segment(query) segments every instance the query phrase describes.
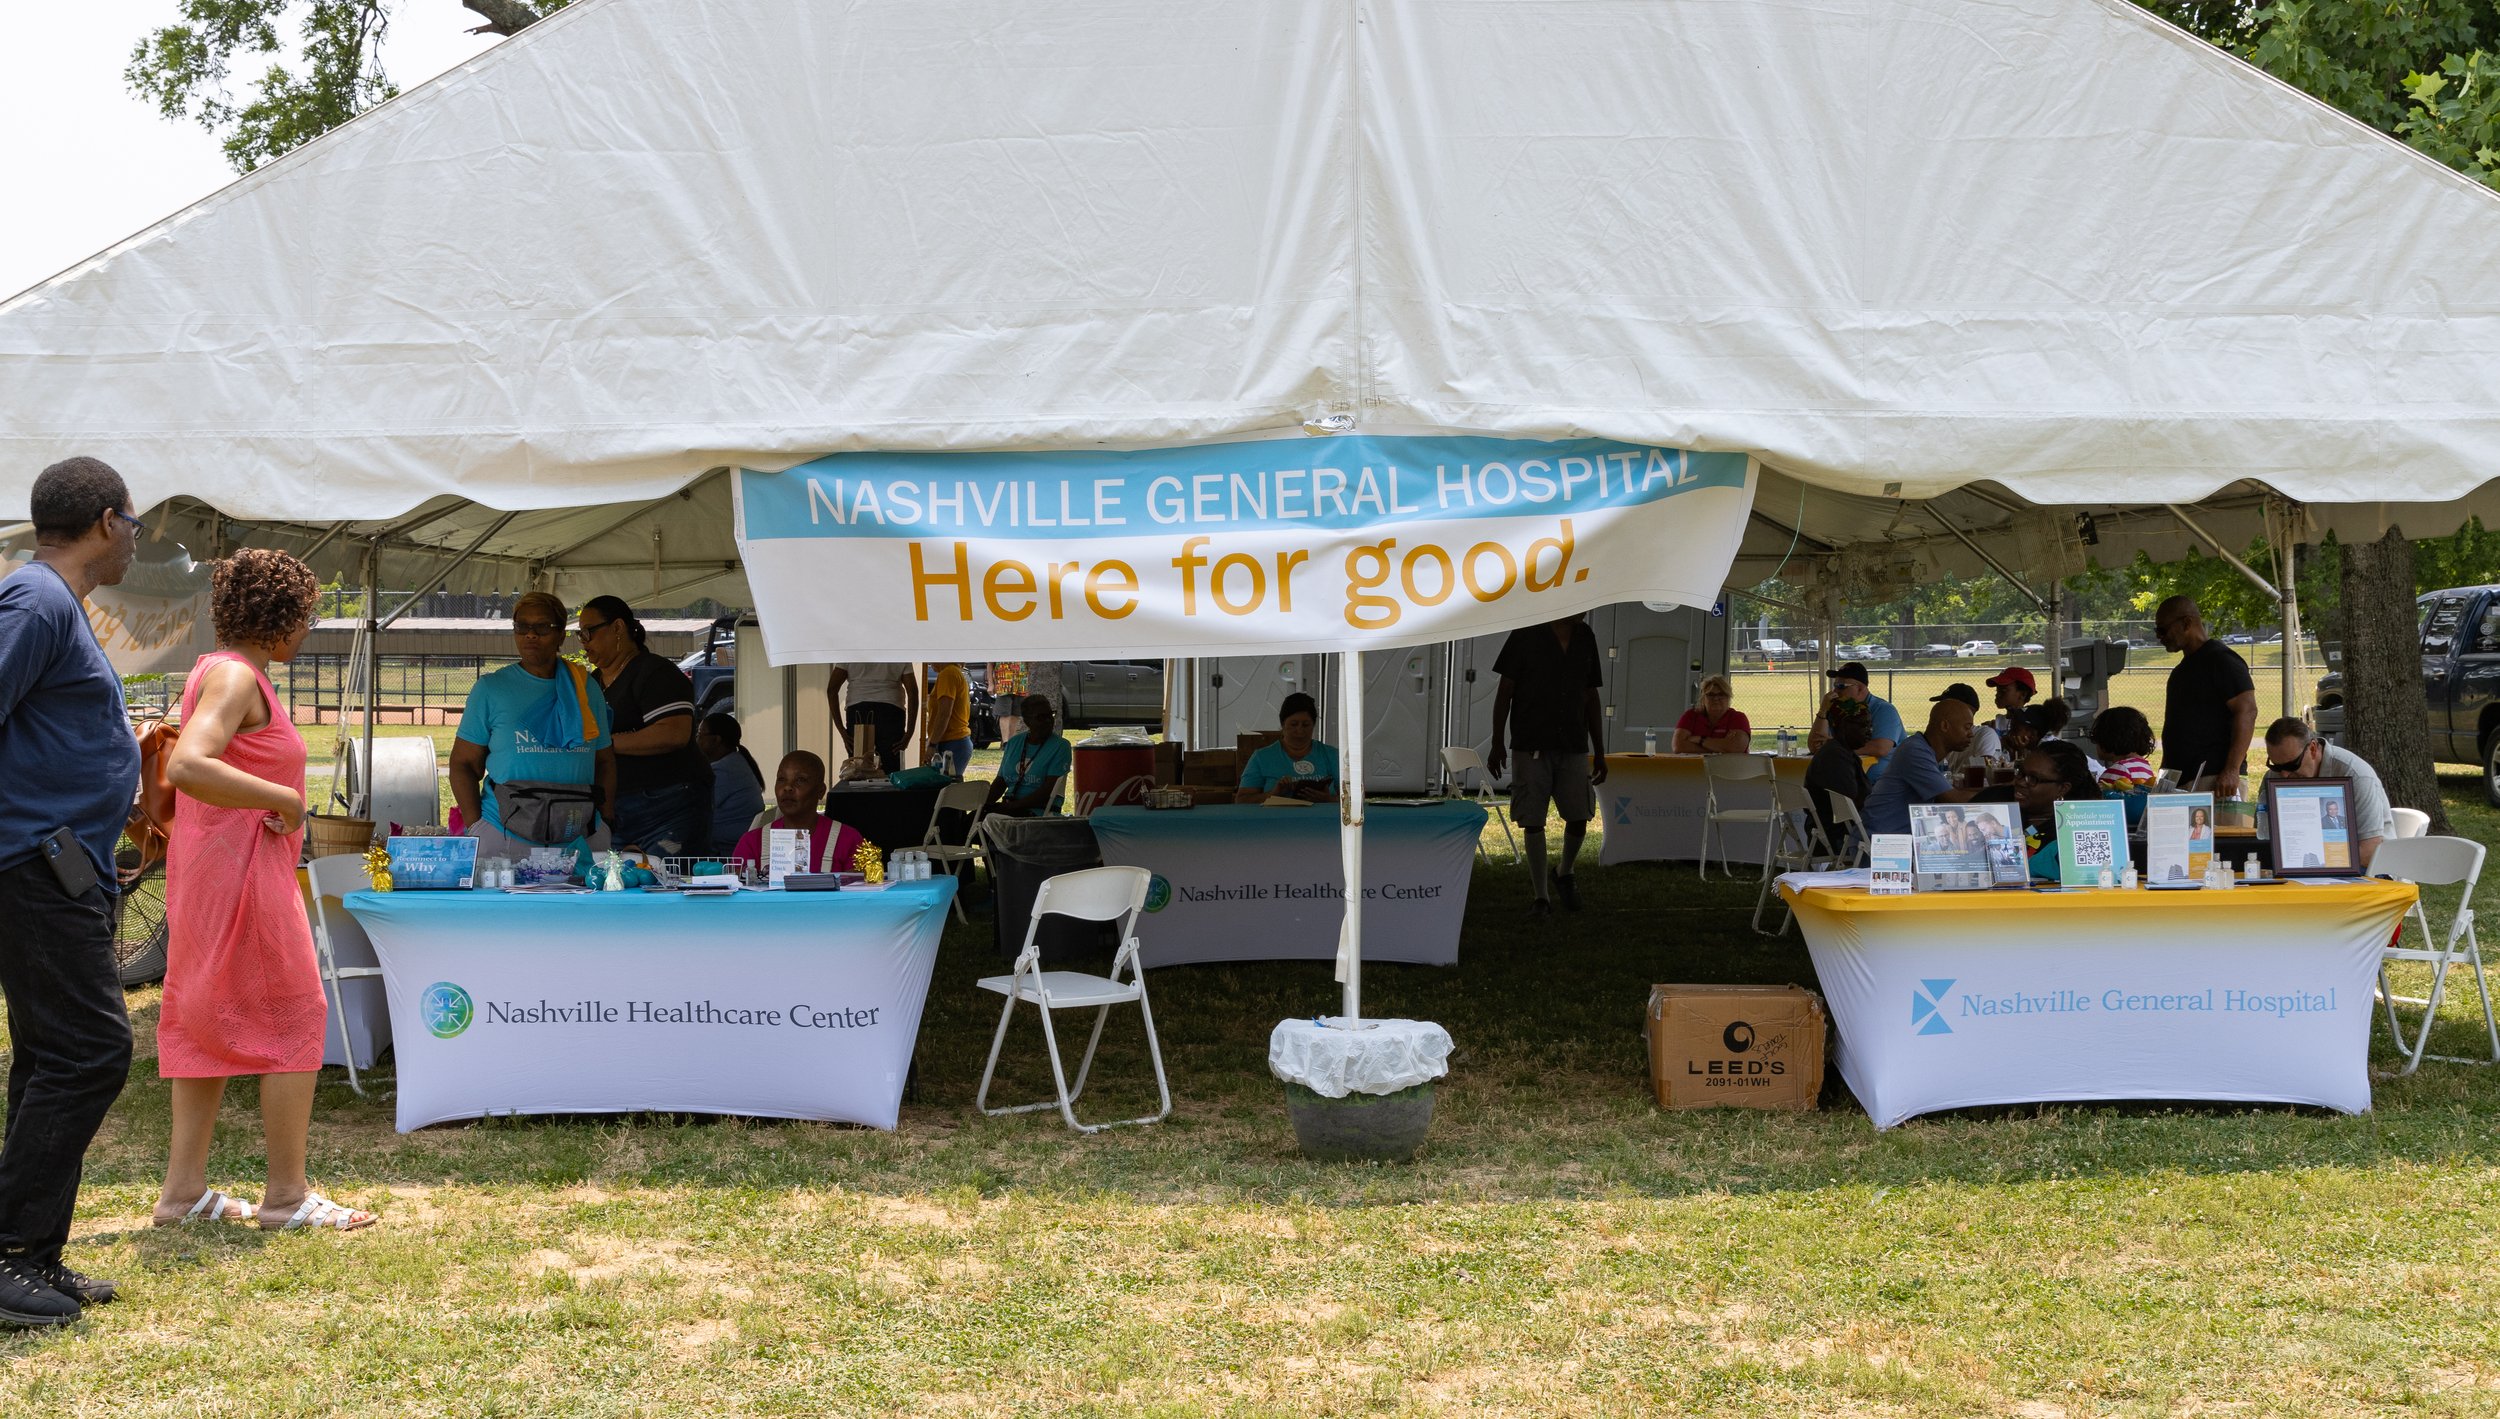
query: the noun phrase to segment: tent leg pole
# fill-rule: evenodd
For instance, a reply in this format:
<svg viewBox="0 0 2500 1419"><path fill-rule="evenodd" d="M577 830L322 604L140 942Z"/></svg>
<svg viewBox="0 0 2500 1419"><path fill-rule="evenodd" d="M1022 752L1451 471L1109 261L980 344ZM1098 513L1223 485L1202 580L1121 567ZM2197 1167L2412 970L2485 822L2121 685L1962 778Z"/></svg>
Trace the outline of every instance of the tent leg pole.
<svg viewBox="0 0 2500 1419"><path fill-rule="evenodd" d="M2063 666L2065 598L2062 584L2052 581L2047 602L2047 633L2045 638L2050 682L2045 698L2062 699L2064 682Z"/></svg>
<svg viewBox="0 0 2500 1419"><path fill-rule="evenodd" d="M2300 615L2297 596L2296 509L2286 501L2269 510L2280 513L2278 529L2275 517L2269 516L2269 530L2276 549L2276 567L2282 641L2280 672L2282 687L2281 715L2307 715L2301 696L2302 664Z"/></svg>
<svg viewBox="0 0 2500 1419"><path fill-rule="evenodd" d="M364 817L369 815L372 805L373 747L376 719L376 695L378 690L379 582L379 540L368 546L365 577L362 692L361 757L355 791L350 806L350 816Z"/></svg>
<svg viewBox="0 0 2500 1419"><path fill-rule="evenodd" d="M1342 1016L1349 1025L1361 1018L1361 972L1364 794L1364 671L1362 651L1340 653L1341 713L1338 727L1341 741L1340 758L1341 848L1346 886L1336 975L1344 988Z"/></svg>

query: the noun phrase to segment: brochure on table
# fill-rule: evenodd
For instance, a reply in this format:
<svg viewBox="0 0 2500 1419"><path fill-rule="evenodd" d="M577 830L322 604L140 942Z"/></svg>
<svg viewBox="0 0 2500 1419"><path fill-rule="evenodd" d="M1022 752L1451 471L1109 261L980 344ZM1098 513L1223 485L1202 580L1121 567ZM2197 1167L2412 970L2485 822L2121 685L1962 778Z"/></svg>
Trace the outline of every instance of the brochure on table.
<svg viewBox="0 0 2500 1419"><path fill-rule="evenodd" d="M474 887L479 839L467 836L390 836L384 841L394 890L469 890Z"/></svg>
<svg viewBox="0 0 2500 1419"><path fill-rule="evenodd" d="M1876 895L1908 894L1915 889L1915 836L1910 834L1873 834L1870 839L1870 864L1869 893Z"/></svg>
<svg viewBox="0 0 2500 1419"><path fill-rule="evenodd" d="M2145 881L2152 887L2201 886L2214 854L2215 799L2211 793L2158 794L2149 798L2145 809L2146 845Z"/></svg>
<svg viewBox="0 0 2500 1419"><path fill-rule="evenodd" d="M1909 809L1919 890L1984 890L1997 883L2002 844L2015 845L2016 884L2026 880L2020 868L2022 835L2018 807L2010 803L1915 804Z"/></svg>
<svg viewBox="0 0 2500 1419"><path fill-rule="evenodd" d="M2130 863L2124 803L2108 800L2060 801L2054 804L2061 865L2061 884L2066 888L2098 887L2105 871L2113 880L2124 874Z"/></svg>
<svg viewBox="0 0 2500 1419"><path fill-rule="evenodd" d="M2265 785L2265 800L2272 833L2277 875L2289 876L2350 873L2355 867L2350 779L2315 779L2272 779Z"/></svg>

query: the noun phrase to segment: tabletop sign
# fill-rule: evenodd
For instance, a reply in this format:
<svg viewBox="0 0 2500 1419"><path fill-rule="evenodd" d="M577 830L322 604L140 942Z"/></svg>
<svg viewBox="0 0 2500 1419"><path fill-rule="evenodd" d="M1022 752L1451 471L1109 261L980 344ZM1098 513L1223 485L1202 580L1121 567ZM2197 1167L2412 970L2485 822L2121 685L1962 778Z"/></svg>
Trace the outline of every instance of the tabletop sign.
<svg viewBox="0 0 2500 1419"><path fill-rule="evenodd" d="M792 873L808 871L814 864L807 860L810 835L806 829L768 828L767 833L767 879L770 887L783 887L785 878Z"/></svg>
<svg viewBox="0 0 2500 1419"><path fill-rule="evenodd" d="M1874 834L1870 841L1870 893L1876 895L1900 895L1914 891L1915 834Z"/></svg>
<svg viewBox="0 0 2500 1419"><path fill-rule="evenodd" d="M2068 801L2054 803L2061 862L2061 885L2067 888L2097 887L2104 870L2114 878L2125 873L2130 861L2124 804L2113 800Z"/></svg>
<svg viewBox="0 0 2500 1419"><path fill-rule="evenodd" d="M2154 795L2147 800L2144 817L2146 832L2146 882L2154 887L2201 886L2214 855L2216 807L2212 793Z"/></svg>
<svg viewBox="0 0 2500 1419"><path fill-rule="evenodd" d="M1913 805L1910 812L1919 890L1985 890L1996 883L1996 844L2022 841L2017 805L2005 803L1950 803Z"/></svg>
<svg viewBox="0 0 2500 1419"><path fill-rule="evenodd" d="M2272 835L2276 875L2285 877L2349 875L2356 870L2350 779L2340 778L2294 779L2270 778L2264 786L2264 800Z"/></svg>

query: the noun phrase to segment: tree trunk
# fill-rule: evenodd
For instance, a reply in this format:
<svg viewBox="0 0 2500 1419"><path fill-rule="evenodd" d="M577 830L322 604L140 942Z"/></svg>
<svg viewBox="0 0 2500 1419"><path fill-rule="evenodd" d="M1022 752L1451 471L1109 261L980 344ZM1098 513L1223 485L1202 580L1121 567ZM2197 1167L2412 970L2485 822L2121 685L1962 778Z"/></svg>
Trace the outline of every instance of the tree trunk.
<svg viewBox="0 0 2500 1419"><path fill-rule="evenodd" d="M2345 700L2345 746L2377 769L2393 805L2417 808L2430 816L2432 833L2448 833L2430 749L2415 611L2415 549L2400 528L2391 528L2380 540L2343 542L2340 589Z"/></svg>
<svg viewBox="0 0 2500 1419"><path fill-rule="evenodd" d="M460 0L463 6L480 16L485 21L469 33L491 33L504 36L515 35L561 5L548 5L542 0Z"/></svg>

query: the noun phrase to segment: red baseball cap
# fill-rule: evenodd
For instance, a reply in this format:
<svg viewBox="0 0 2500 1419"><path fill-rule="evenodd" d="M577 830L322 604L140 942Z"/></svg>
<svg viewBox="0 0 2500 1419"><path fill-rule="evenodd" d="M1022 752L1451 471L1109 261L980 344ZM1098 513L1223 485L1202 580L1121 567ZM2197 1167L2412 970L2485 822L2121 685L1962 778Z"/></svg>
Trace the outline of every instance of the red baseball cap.
<svg viewBox="0 0 2500 1419"><path fill-rule="evenodd" d="M2027 668L2020 666L2011 666L1984 682L1992 688L2008 683L2018 684L2028 692L2037 694L2037 685L2033 673Z"/></svg>

